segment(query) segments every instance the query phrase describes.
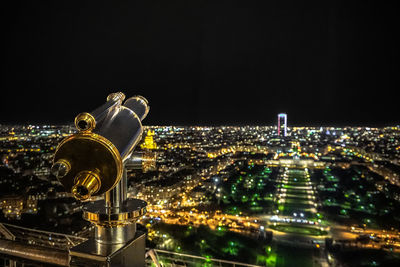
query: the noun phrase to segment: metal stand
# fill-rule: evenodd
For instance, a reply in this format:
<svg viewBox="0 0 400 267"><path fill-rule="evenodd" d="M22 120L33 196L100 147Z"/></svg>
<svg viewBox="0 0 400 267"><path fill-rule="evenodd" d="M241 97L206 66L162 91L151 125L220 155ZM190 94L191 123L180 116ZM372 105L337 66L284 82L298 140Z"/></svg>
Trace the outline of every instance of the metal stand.
<svg viewBox="0 0 400 267"><path fill-rule="evenodd" d="M123 176L117 185L111 190L105 193L104 200L92 202L85 206L83 210L83 218L95 224L95 237L75 247L70 250L71 260L71 266L117 266L121 267L134 266L145 266L145 233L136 230L136 220L146 213L147 202L137 199L127 199L127 178L126 169L124 168Z"/></svg>

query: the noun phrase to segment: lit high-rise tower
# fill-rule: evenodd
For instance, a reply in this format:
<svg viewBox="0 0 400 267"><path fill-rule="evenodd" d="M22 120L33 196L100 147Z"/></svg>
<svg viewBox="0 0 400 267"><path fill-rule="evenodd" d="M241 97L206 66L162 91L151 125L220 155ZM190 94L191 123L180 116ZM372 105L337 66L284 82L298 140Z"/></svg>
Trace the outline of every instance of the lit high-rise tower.
<svg viewBox="0 0 400 267"><path fill-rule="evenodd" d="M281 114L278 114L278 128L277 133L278 131L278 136L284 135L282 136L287 136L287 114L283 113L279 113Z"/></svg>

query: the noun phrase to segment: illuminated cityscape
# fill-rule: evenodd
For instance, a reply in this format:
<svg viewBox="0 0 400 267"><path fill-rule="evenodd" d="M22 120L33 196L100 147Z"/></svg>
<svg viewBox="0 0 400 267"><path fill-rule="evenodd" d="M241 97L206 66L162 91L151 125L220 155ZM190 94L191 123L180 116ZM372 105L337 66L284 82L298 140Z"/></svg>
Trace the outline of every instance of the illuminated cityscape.
<svg viewBox="0 0 400 267"><path fill-rule="evenodd" d="M155 156L157 165L142 171L128 167L128 195L148 202L147 214L138 221L147 231L147 250L154 251L158 261L167 266L173 262L178 266L216 265L234 263L261 266L354 266L356 260L367 265L387 266L398 264L400 253L400 175L400 127L396 126L380 128L358 127L287 127L287 137L280 136L278 126L225 126L217 127L183 126L147 126L138 150ZM1 125L1 196L0 200L1 216L0 237L5 240L9 236L21 243L47 247L66 249L93 234L93 229L88 222L82 219L82 203L65 190L50 172L52 155L59 141L76 130L70 126L32 125ZM64 241L64 237L75 241Z"/></svg>
<svg viewBox="0 0 400 267"><path fill-rule="evenodd" d="M400 126L398 89L400 68L398 33L399 5L394 1L245 1L241 0L213 1L84 1L8 1L0 20L3 47L0 113L0 267L143 267L347 267L400 266Z"/></svg>

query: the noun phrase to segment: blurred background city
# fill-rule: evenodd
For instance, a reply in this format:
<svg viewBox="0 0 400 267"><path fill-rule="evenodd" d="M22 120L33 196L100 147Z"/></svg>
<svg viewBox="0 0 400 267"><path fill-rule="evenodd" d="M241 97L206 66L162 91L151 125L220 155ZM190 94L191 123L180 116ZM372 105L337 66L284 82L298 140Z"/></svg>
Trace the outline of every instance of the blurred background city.
<svg viewBox="0 0 400 267"><path fill-rule="evenodd" d="M229 126L211 127L189 126L147 126L137 150L152 154L156 159L156 164L140 171L130 168L129 159L126 164L128 171L128 195L148 201L147 214L138 221L147 233L146 248L154 251L158 260L166 266L229 266L247 264L262 266L395 266L400 260L400 137L400 126L378 128L360 127L287 127L287 114L278 114L275 126ZM72 126L34 125L1 125L0 209L0 235L2 239L9 239L22 243L65 250L83 241L94 232L88 221L82 219L82 203L73 198L50 172L54 151L62 138L76 131ZM151 256L146 259L151 265Z"/></svg>

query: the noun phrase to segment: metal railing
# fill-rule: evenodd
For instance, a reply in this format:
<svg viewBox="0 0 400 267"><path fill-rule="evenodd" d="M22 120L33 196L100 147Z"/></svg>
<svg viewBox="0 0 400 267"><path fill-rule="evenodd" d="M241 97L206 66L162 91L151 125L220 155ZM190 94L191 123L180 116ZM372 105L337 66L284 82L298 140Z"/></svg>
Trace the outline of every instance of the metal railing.
<svg viewBox="0 0 400 267"><path fill-rule="evenodd" d="M59 233L32 229L5 223L0 223L0 237L9 241L3 241L4 244L11 245L11 241L15 242L10 251L4 249L3 253L9 254L9 251L17 252L9 256L19 257L19 252L23 254L24 250L35 248L31 246L37 246L38 251L33 251L32 255L38 257L29 257L29 258L43 262L47 254L55 259L59 257L64 265L65 263L64 255L60 251L67 251L71 248L87 240L87 238ZM189 266L201 266L238 267L260 267L262 266L226 260L217 259L169 251L157 249L148 249L146 253L146 262L147 266L164 267L174 266L178 267ZM7 258L0 257L3 261L0 260L0 263L7 261ZM58 253L57 255L53 255L50 253ZM23 245L26 244L26 249ZM43 248L48 248L44 250Z"/></svg>
<svg viewBox="0 0 400 267"><path fill-rule="evenodd" d="M145 254L151 254L150 251L154 251L155 256L158 257L156 261L152 258L147 257L146 262L148 266L173 266L177 267L184 266L199 266L201 263L201 266L209 266L232 267L261 267L260 265L256 265L238 262L211 258L193 255L163 250L157 249L153 249L148 251L149 252Z"/></svg>
<svg viewBox="0 0 400 267"><path fill-rule="evenodd" d="M4 228L15 237L12 240L23 243L45 247L56 248L56 249L67 250L72 247L77 245L87 240L87 239L82 237L71 235L46 231L42 230L37 230L14 225L5 223L0 223L0 228ZM11 239L6 237L5 237L5 239Z"/></svg>

